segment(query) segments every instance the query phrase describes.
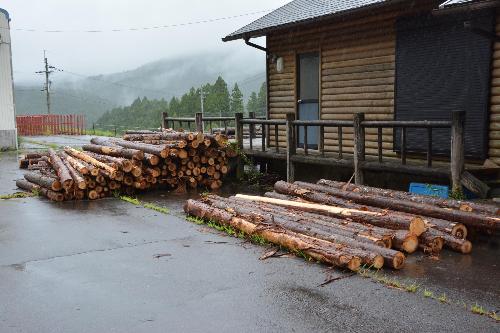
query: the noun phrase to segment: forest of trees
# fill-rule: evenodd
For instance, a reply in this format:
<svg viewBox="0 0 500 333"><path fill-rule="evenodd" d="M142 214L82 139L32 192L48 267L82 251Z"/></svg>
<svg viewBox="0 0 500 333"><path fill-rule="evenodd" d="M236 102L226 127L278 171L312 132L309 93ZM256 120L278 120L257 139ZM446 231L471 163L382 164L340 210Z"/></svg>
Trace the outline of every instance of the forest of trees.
<svg viewBox="0 0 500 333"><path fill-rule="evenodd" d="M151 128L159 127L161 120L161 113L166 112L172 117L194 117L195 113L201 112L201 98L200 94L203 90L204 112L205 116L231 116L239 112L243 112L247 114L254 111L257 116L264 116L266 111L266 83L262 84L258 92L252 92L245 108L244 101L244 96L236 83L230 91L223 78L219 76L214 84L207 84L200 88L192 88L180 98L174 97L169 101L153 99L149 99L146 97L138 98L129 106L115 108L105 113L97 122L97 126L103 126L110 125L134 127Z"/></svg>

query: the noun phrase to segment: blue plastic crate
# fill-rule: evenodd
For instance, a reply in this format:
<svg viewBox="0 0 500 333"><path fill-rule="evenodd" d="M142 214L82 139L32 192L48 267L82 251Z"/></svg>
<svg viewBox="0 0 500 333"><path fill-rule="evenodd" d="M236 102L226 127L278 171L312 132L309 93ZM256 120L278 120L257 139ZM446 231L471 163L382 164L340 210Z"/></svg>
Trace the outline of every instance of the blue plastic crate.
<svg viewBox="0 0 500 333"><path fill-rule="evenodd" d="M449 187L447 186L429 184L417 183L410 183L409 192L415 194L433 196L443 198L448 198L449 196Z"/></svg>

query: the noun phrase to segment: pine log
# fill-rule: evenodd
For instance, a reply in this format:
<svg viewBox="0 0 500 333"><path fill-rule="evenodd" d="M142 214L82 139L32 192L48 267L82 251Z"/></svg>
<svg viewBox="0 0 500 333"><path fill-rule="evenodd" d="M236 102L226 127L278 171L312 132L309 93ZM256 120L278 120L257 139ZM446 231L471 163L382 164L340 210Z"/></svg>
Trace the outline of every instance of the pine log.
<svg viewBox="0 0 500 333"><path fill-rule="evenodd" d="M160 162L160 158L157 156L152 154L146 153L144 153L144 161L146 161L149 165L153 166L157 166Z"/></svg>
<svg viewBox="0 0 500 333"><path fill-rule="evenodd" d="M418 236L423 233L426 229L424 221L418 216L399 214L393 211L369 207L363 207L334 197L326 194L302 188L298 185L279 181L274 186L275 190L279 193L294 195L301 197L309 201L320 203L317 207L311 209L318 209L333 215L338 218L350 218L355 221L362 223L366 223L390 229L403 229L408 230L415 235ZM302 205L299 202L294 205ZM302 204L303 205L310 206L310 204Z"/></svg>
<svg viewBox="0 0 500 333"><path fill-rule="evenodd" d="M59 202L64 200L64 196L62 193L53 191L44 187L42 187L27 180L23 179L20 179L16 181L16 185L20 188L29 192L33 193L37 193L42 195L53 201L57 201Z"/></svg>
<svg viewBox="0 0 500 333"><path fill-rule="evenodd" d="M68 169L73 180L73 184L80 190L85 190L86 188L86 183L84 178L82 174L71 165L66 158L67 154L68 153L62 152L61 151L60 157L62 161Z"/></svg>
<svg viewBox="0 0 500 333"><path fill-rule="evenodd" d="M61 190L62 189L62 185L58 178L49 177L47 176L31 172L24 174L24 178L30 182L40 186L51 190L56 192Z"/></svg>
<svg viewBox="0 0 500 333"><path fill-rule="evenodd" d="M99 154L130 159L141 160L144 158L144 152L140 150L136 149L129 149L118 146L113 146L111 141L100 139L102 138L94 138L90 141L94 144L83 145L82 149L86 151L90 151Z"/></svg>
<svg viewBox="0 0 500 333"><path fill-rule="evenodd" d="M374 226L367 226L363 224L357 223L316 214L276 205L261 202L255 203L233 197L220 200L228 204L235 205L235 204L248 207L253 207L258 204L258 209L267 213L286 215L291 218L294 218L297 222L314 225L331 229L335 229L335 233L361 241L388 248L392 248L392 237L389 233L385 235L373 231Z"/></svg>
<svg viewBox="0 0 500 333"><path fill-rule="evenodd" d="M124 171L125 172L129 172L133 169L133 164L131 160L126 158L104 155L87 150L86 154L92 157L101 162L114 165L114 168L118 168Z"/></svg>
<svg viewBox="0 0 500 333"><path fill-rule="evenodd" d="M409 217L414 215L412 214L417 214L424 222L427 227L433 227L442 231L450 233L458 238L465 238L467 234L467 229L463 224L443 219L426 216L422 216L418 214L418 210L413 213L407 213L398 209L391 209L390 207L372 206L373 207L366 207L371 210L388 211L389 209L396 214ZM358 195L357 193L340 190L335 188L331 188L327 186L301 182L295 182L294 184L300 187L318 192L324 193L337 198L337 202L341 203L347 201L350 205L354 204L347 198L340 198L335 194L340 191L349 194ZM357 203L359 209L364 209L360 207L361 203ZM386 198L389 202L393 199ZM374 195L366 195L371 197ZM415 235L420 236L416 232Z"/></svg>
<svg viewBox="0 0 500 333"><path fill-rule="evenodd" d="M354 238L359 241L364 241L388 248L393 248L408 253L412 253L416 251L419 244L418 237L405 230L394 230L378 227L368 224L363 224L335 218L313 213L306 212L295 208L287 208L282 206L265 203L259 203L260 208L266 210L268 209L274 213L293 215L300 217L300 223L317 224L330 228L335 228L335 233L342 234L348 237ZM232 197L227 200L235 199L241 205L252 203L247 200L239 200L235 197ZM278 197L278 199L293 200L291 197L286 198ZM294 199L302 200L296 197Z"/></svg>
<svg viewBox="0 0 500 333"><path fill-rule="evenodd" d="M495 205L484 204L468 201L449 199L445 199L432 196L428 196L413 194L406 192L399 191L352 184L323 179L317 182L318 184L360 193L380 195L381 196L403 200L408 200L414 202L431 204L443 208L448 208L468 212L482 213L490 215L500 215L500 209Z"/></svg>
<svg viewBox="0 0 500 333"><path fill-rule="evenodd" d="M154 145L128 141L124 140L113 140L112 142L117 145L125 148L138 150L164 158L168 157L170 147L171 149L176 147L173 145ZM143 158L139 159L142 160Z"/></svg>
<svg viewBox="0 0 500 333"><path fill-rule="evenodd" d="M206 200L214 207L231 211L236 212L240 217L247 218L251 217L251 221L263 221L270 224L275 224L297 233L335 243L339 249L342 247L350 254L358 256L362 259L362 263L377 268L381 268L384 262L391 267L398 269L402 267L406 258L402 253L381 247L376 245L358 241L355 239L336 232L337 230L333 228L327 228L305 222L301 218L297 219L290 215L278 214L271 214L261 209L258 204L251 206L245 206L236 201L232 203L220 197L214 196L209 196ZM356 251L352 249L359 249L363 251Z"/></svg>
<svg viewBox="0 0 500 333"><path fill-rule="evenodd" d="M325 194L326 193L359 203L377 207L393 209L398 211L441 219L463 224L467 227L474 228L484 231L495 233L500 232L500 217L489 216L476 213L442 208L426 203L421 203L379 196L367 195L343 190L327 186L323 186Z"/></svg>
<svg viewBox="0 0 500 333"><path fill-rule="evenodd" d="M50 162L52 166L56 172L62 185L65 190L66 191L70 191L69 190L73 185L73 180L69 171L65 164L63 163L61 159L54 150L49 148L48 150L50 161Z"/></svg>
<svg viewBox="0 0 500 333"><path fill-rule="evenodd" d="M62 153L68 163L75 169L83 175L87 175L90 172L88 164L67 154L67 153L63 151Z"/></svg>
<svg viewBox="0 0 500 333"><path fill-rule="evenodd" d="M423 252L429 252L433 254L439 254L439 253L442 249L444 244L444 240L442 237L433 235L433 234L427 231L426 231L418 238L420 238L420 242L419 246L425 251Z"/></svg>
<svg viewBox="0 0 500 333"><path fill-rule="evenodd" d="M83 152L78 151L70 147L65 147L64 149L67 153L88 163L96 167L104 170L108 172L113 178L116 173L117 169L111 167L106 164L99 161L88 155Z"/></svg>
<svg viewBox="0 0 500 333"><path fill-rule="evenodd" d="M458 239L446 233L431 228L424 234L429 234L433 236L433 237L437 237L441 238L444 242L444 246L452 250L463 254L467 254L471 253L472 249L472 245L470 241L462 239Z"/></svg>
<svg viewBox="0 0 500 333"><path fill-rule="evenodd" d="M201 202L189 199L184 206L184 211L188 214L204 219L216 221L221 224L228 225L249 235L258 235L270 242L284 247L296 252L302 252L318 261L341 267L346 267L352 271L356 271L360 268L361 260L357 257L347 254L329 247L325 248L325 242L289 231L284 230L281 228L263 224L256 224L241 218L235 217L231 214L221 209L218 209Z"/></svg>

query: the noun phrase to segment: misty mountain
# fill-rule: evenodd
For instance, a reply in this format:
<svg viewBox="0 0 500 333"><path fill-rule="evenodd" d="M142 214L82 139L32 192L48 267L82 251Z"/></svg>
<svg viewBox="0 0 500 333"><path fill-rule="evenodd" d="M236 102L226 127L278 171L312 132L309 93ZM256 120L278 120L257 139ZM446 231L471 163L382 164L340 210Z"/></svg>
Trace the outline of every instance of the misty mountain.
<svg viewBox="0 0 500 333"><path fill-rule="evenodd" d="M162 99L169 100L174 96L180 97L192 87L198 87L206 83L213 83L220 74L231 88L234 83L238 83L246 102L252 91L258 91L260 86L265 80L265 65L263 57L251 57L241 58L240 54L219 52L164 59L143 65L135 69L118 73L87 77L81 75L81 73L63 72L63 76L59 74L52 76L52 113L57 114L85 113L87 117L87 124L94 122L105 112L115 107L129 105L138 97L148 97L148 99ZM15 86L16 110L18 114L33 114L46 113L46 106L45 93L40 91L40 86Z"/></svg>

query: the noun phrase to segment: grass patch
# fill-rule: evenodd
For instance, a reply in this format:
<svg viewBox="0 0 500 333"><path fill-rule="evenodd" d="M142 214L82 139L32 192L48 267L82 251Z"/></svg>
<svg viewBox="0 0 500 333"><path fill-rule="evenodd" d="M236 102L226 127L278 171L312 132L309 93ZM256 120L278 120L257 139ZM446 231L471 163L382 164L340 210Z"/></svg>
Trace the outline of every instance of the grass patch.
<svg viewBox="0 0 500 333"><path fill-rule="evenodd" d="M142 202L136 198L134 198L127 196L120 196L119 198L124 201L133 204L137 206L141 206L145 208L159 212L159 213L168 214L170 213L170 209L156 205L155 204Z"/></svg>
<svg viewBox="0 0 500 333"><path fill-rule="evenodd" d="M42 146L49 148L56 149L60 148L60 146L56 144L40 142L38 141L26 139L23 139L23 143L27 143L34 144Z"/></svg>
<svg viewBox="0 0 500 333"><path fill-rule="evenodd" d="M35 193L21 192L15 192L17 193L2 195L0 195L0 200L5 200L19 198L23 198L36 196L36 194Z"/></svg>
<svg viewBox="0 0 500 333"><path fill-rule="evenodd" d="M481 315L485 315L487 313L482 306L480 306L476 303L473 305L472 305L470 309L472 313L478 314Z"/></svg>
<svg viewBox="0 0 500 333"><path fill-rule="evenodd" d="M98 129L94 129L96 130L88 130L88 134L90 135L101 136L110 137L114 137L119 136L117 132L116 136L114 131L113 131Z"/></svg>
<svg viewBox="0 0 500 333"><path fill-rule="evenodd" d="M225 225L217 222L217 221L201 219L201 218L193 216L187 216L186 219L187 221L192 222L198 225L205 225L211 228L221 232L225 233L230 236L242 239L248 239L251 243L262 246L270 244L266 239L259 235L248 235L241 231L236 229L231 226Z"/></svg>
<svg viewBox="0 0 500 333"><path fill-rule="evenodd" d="M426 289L425 289L423 293L423 296L427 298L434 298L434 296L433 292Z"/></svg>

